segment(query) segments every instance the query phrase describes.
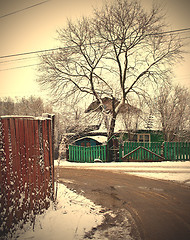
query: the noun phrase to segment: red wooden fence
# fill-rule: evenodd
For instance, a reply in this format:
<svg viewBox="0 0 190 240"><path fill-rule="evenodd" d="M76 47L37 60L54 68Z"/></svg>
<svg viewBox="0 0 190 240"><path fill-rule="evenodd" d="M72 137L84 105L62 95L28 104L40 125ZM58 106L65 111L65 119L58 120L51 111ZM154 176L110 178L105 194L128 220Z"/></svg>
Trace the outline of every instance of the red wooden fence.
<svg viewBox="0 0 190 240"><path fill-rule="evenodd" d="M23 223L30 218L30 219L34 219L35 215L43 211L43 209L48 207L50 202L53 198L54 186L54 166L53 161L52 120L47 118L22 117L8 116L6 117L0 117L0 235L12 229L17 222Z"/></svg>

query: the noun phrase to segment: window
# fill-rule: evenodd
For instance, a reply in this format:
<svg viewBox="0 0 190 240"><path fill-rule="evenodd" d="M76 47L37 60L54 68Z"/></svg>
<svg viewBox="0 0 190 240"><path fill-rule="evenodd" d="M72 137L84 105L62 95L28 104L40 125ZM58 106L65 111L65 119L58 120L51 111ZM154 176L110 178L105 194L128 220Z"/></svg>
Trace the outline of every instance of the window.
<svg viewBox="0 0 190 240"><path fill-rule="evenodd" d="M150 142L150 135L144 135L144 142Z"/></svg>
<svg viewBox="0 0 190 240"><path fill-rule="evenodd" d="M137 142L150 142L150 134L138 134L137 138Z"/></svg>

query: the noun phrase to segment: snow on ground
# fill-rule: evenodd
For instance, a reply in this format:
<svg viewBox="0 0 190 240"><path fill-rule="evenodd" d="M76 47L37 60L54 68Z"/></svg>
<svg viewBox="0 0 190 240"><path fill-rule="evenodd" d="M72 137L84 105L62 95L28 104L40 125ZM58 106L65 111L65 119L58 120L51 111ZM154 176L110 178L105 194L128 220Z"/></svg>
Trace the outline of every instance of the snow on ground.
<svg viewBox="0 0 190 240"><path fill-rule="evenodd" d="M121 162L101 163L77 163L61 160L59 166L62 167L73 167L80 168L106 170L121 172L134 175L156 179L168 180L173 181L183 182L187 184L190 184L190 161L174 161L152 162L125 162L119 163ZM55 166L57 166L59 162L55 161Z"/></svg>
<svg viewBox="0 0 190 240"><path fill-rule="evenodd" d="M17 230L13 239L26 240L32 239L37 240L74 240L83 239L84 234L101 223L102 223L104 216L101 212L101 207L96 205L92 202L81 195L79 195L72 191L62 184L58 184L58 204L56 208L53 204L43 214L36 217L34 228L29 224L25 224L23 230Z"/></svg>
<svg viewBox="0 0 190 240"><path fill-rule="evenodd" d="M29 223L24 225L24 229L16 231L14 239L27 240L31 239L38 240L60 240L64 239L69 240L78 240L83 239L84 234L103 222L104 216L101 210L101 207L96 205L81 195L79 195L72 191L62 184L58 184L58 203L56 209L53 204L50 207L45 213L36 217L34 228ZM156 162L146 162L104 163L73 163L61 160L59 166L62 167L70 167L88 169L92 169L106 170L136 175L144 177L182 182L190 185L190 161L182 162L183 161L174 162L170 161ZM93 239L102 239L100 235ZM55 166L58 166L58 161L55 161ZM128 235L129 239L131 239Z"/></svg>

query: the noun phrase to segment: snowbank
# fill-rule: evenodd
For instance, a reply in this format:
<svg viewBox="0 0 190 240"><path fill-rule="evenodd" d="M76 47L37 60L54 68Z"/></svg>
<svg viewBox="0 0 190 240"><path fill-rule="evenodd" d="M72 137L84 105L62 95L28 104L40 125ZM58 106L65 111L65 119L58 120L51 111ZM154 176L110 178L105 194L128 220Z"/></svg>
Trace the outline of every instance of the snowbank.
<svg viewBox="0 0 190 240"><path fill-rule="evenodd" d="M36 217L35 222L34 229L29 223L24 225L24 228L20 230L17 230L13 239L28 240L28 239L43 240L43 239L48 240L72 240L83 239L84 234L101 223L103 220L104 216L101 212L101 207L96 205L92 202L81 195L79 195L74 192L70 190L62 184L59 184L58 189L58 203L56 207L52 204L48 210L43 214Z"/></svg>

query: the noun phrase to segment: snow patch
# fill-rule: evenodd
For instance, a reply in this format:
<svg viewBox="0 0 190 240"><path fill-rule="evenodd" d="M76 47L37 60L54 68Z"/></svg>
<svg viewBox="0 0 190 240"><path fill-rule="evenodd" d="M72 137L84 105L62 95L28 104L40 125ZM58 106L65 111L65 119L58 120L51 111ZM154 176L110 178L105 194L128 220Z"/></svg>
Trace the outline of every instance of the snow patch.
<svg viewBox="0 0 190 240"><path fill-rule="evenodd" d="M18 229L15 234L15 238L22 240L26 240L31 239L40 240L44 239L49 240L60 240L64 239L71 240L83 239L85 232L90 231L94 227L95 227L103 222L104 216L101 212L101 207L96 205L92 202L84 197L70 190L62 184L58 184L58 204L55 206L53 203L48 210L47 210L41 215L36 216L34 227L29 223L25 224L23 229Z"/></svg>

